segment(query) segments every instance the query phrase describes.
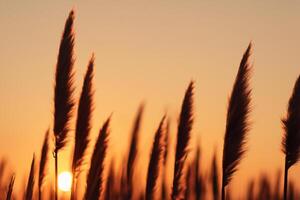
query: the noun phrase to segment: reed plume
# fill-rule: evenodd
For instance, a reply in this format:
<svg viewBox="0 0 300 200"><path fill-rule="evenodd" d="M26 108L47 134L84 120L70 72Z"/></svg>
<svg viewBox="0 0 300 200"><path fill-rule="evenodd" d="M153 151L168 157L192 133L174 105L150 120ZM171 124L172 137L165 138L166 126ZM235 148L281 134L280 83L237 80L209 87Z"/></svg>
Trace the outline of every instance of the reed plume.
<svg viewBox="0 0 300 200"><path fill-rule="evenodd" d="M214 200L219 200L220 193L219 188L219 174L218 169L217 158L216 151L213 156L211 168L211 177L210 175L212 186L212 191L213 195L212 195Z"/></svg>
<svg viewBox="0 0 300 200"><path fill-rule="evenodd" d="M55 147L54 151L55 163L55 200L59 199L58 198L57 178L58 168L58 154L59 150L63 148L66 144L67 140L67 134L69 130L69 123L71 118L74 105L73 95L74 91L73 80L74 74L73 69L74 59L73 57L74 39L73 25L74 21L74 11L72 10L67 18L59 49L58 59L57 61L55 78L54 99L54 128L53 130L55 138Z"/></svg>
<svg viewBox="0 0 300 200"><path fill-rule="evenodd" d="M39 166L39 171L38 194L39 200L43 199L42 198L42 188L46 177L48 173L47 170L48 157L49 151L49 128L46 132L42 148L40 161Z"/></svg>
<svg viewBox="0 0 300 200"><path fill-rule="evenodd" d="M102 127L99 133L99 135L95 145L93 153L91 158L90 167L87 178L87 184L85 195L85 199L87 200L91 200L100 199L102 193L103 187L103 177L104 163L107 152L108 143L109 129L110 118L108 118Z"/></svg>
<svg viewBox="0 0 300 200"><path fill-rule="evenodd" d="M130 199L132 198L133 182L133 176L135 164L135 162L137 155L138 149L137 149L139 137L140 128L141 124L142 117L144 109L144 104L141 104L138 110L131 135L131 141L130 146L127 163L127 168L126 179L127 181L125 198L129 200Z"/></svg>
<svg viewBox="0 0 300 200"><path fill-rule="evenodd" d="M33 198L34 186L35 182L34 178L35 180L35 155L33 155L33 157L31 165L30 172L27 184L25 199L28 200L32 200Z"/></svg>
<svg viewBox="0 0 300 200"><path fill-rule="evenodd" d="M155 134L150 160L148 167L147 179L146 188L146 200L151 200L155 198L155 193L156 189L157 181L159 175L161 164L162 157L164 152L164 127L165 115L161 120L158 128Z"/></svg>
<svg viewBox="0 0 300 200"><path fill-rule="evenodd" d="M72 168L73 177L71 193L71 199L76 199L76 184L83 162L86 150L88 146L89 140L89 135L91 128L91 122L93 107L93 87L92 82L93 78L94 58L94 54L89 62L84 80L81 94L78 107L77 116L75 135L75 144L73 157Z"/></svg>
<svg viewBox="0 0 300 200"><path fill-rule="evenodd" d="M283 199L286 200L287 198L288 176L288 171L290 167L291 167L299 161L300 157L300 76L299 76L295 84L292 95L289 100L287 115L282 121L283 125L284 133L282 140L282 150L285 155L285 161L284 182L284 188Z"/></svg>
<svg viewBox="0 0 300 200"><path fill-rule="evenodd" d="M12 195L15 178L15 177L14 173L11 177L9 185L7 191L6 200L11 200L12 199Z"/></svg>
<svg viewBox="0 0 300 200"><path fill-rule="evenodd" d="M249 118L251 95L251 90L249 87L249 82L251 70L251 67L249 63L249 59L251 52L252 47L251 42L247 49L242 58L232 92L229 102L227 113L226 130L224 139L223 156L222 171L223 169L222 178L222 200L226 199L225 198L225 188L231 180L234 174L237 170L240 162L245 152L245 147L247 136L249 129Z"/></svg>
<svg viewBox="0 0 300 200"><path fill-rule="evenodd" d="M167 184L167 161L169 149L169 143L170 125L170 120L167 120L166 125L166 130L164 135L165 135L164 139L164 143L165 147L164 148L163 165L163 177L161 189L161 199L168 199L168 195L169 197L167 190L168 185Z"/></svg>
<svg viewBox="0 0 300 200"><path fill-rule="evenodd" d="M194 82L192 81L189 85L186 91L185 96L183 101L180 115L178 128L177 135L177 141L176 148L175 163L173 181L172 193L171 196L173 200L183 198L185 193L184 183L182 183L183 179L183 170L185 163L186 158L188 153L187 150L190 138L193 121L193 98Z"/></svg>

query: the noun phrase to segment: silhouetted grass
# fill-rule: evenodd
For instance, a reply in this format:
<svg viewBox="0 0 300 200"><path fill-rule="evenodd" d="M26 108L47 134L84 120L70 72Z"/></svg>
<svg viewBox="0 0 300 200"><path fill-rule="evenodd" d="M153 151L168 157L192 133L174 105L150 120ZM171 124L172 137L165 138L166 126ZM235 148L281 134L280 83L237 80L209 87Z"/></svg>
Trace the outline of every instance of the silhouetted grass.
<svg viewBox="0 0 300 200"><path fill-rule="evenodd" d="M290 167L291 167L299 161L300 157L300 76L299 76L295 84L294 89L289 101L287 114L286 118L282 119L283 127L285 132L284 133L282 141L282 151L283 151L285 155L285 159L284 182L284 188L283 199L286 200L287 198L288 176L288 171Z"/></svg>
<svg viewBox="0 0 300 200"><path fill-rule="evenodd" d="M58 154L59 150L66 146L67 139L67 134L69 130L69 123L72 115L72 111L75 104L73 98L73 94L74 90L73 81L74 74L73 69L74 60L73 56L74 40L74 33L73 29L74 17L74 11L72 10L69 15L65 24L65 28L63 34L60 45L56 69L55 79L54 98L54 125L53 130L55 137L55 147L54 151L55 163L55 200L59 199L58 198L57 178L58 172Z"/></svg>
<svg viewBox="0 0 300 200"><path fill-rule="evenodd" d="M156 188L158 176L160 171L162 157L164 152L164 125L165 117L163 117L155 134L150 160L148 167L147 179L146 188L146 200L150 200L154 199L155 195Z"/></svg>
<svg viewBox="0 0 300 200"><path fill-rule="evenodd" d="M188 87L185 94L183 101L180 115L178 128L177 133L177 139L175 159L172 193L172 198L173 200L177 199L181 199L185 193L185 184L181 181L184 181L183 176L183 168L184 168L187 155L187 150L190 138L192 126L193 124L193 104L194 82L191 82Z"/></svg>
<svg viewBox="0 0 300 200"><path fill-rule="evenodd" d="M125 191L124 190L125 199L130 199L132 198L133 188L133 177L135 165L135 161L137 156L138 148L139 135L142 117L144 109L144 104L141 104L138 110L136 118L134 122L133 129L131 135L131 141L129 149L127 164L126 173L126 185L124 189Z"/></svg>
<svg viewBox="0 0 300 200"><path fill-rule="evenodd" d="M162 173L163 173L162 179L161 192L161 199L168 199L169 194L168 193L168 187L166 177L167 179L167 162L169 151L169 144L170 126L170 121L168 118L166 125L166 129L165 133L164 142L165 147L164 148L163 165Z"/></svg>
<svg viewBox="0 0 300 200"><path fill-rule="evenodd" d="M249 82L251 67L249 63L249 59L251 52L252 45L250 43L241 61L237 76L234 84L231 96L229 102L227 114L226 129L224 141L223 154L223 160L222 167L223 171L222 178L222 200L225 199L225 188L232 178L234 173L237 171L237 168L246 150L245 149L246 138L249 127L248 117L250 112L251 90L249 87Z"/></svg>
<svg viewBox="0 0 300 200"><path fill-rule="evenodd" d="M48 173L47 168L49 156L48 157L49 151L49 128L46 132L42 148L40 161L39 166L39 171L38 188L38 192L39 200L43 199L42 198L42 188L46 177Z"/></svg>
<svg viewBox="0 0 300 200"><path fill-rule="evenodd" d="M89 135L91 127L91 120L93 108L93 86L92 81L93 77L94 59L94 54L89 62L84 80L81 94L78 107L77 116L75 135L75 144L73 157L72 168L73 177L71 193L71 199L76 199L77 190L76 189L77 179L81 170L84 159L85 153L89 143Z"/></svg>
<svg viewBox="0 0 300 200"><path fill-rule="evenodd" d="M90 164L91 163L87 178L87 184L85 195L85 199L87 200L91 200L100 199L103 189L103 172L105 163L104 163L107 152L108 145L109 129L110 118L108 118L106 122L104 124L99 133L99 135L95 145Z"/></svg>
<svg viewBox="0 0 300 200"><path fill-rule="evenodd" d="M10 179L10 181L7 191L6 200L11 200L12 198L13 186L14 188L15 175L13 174Z"/></svg>
<svg viewBox="0 0 300 200"><path fill-rule="evenodd" d="M178 121L173 177L173 181L169 186L167 182L168 175L167 159L170 154L169 148L170 144L170 121L162 118L155 134L146 178L134 173L139 170L136 161L139 153L140 128L144 110L144 104L140 105L132 129L129 147L119 167L111 160L109 170L106 164L107 155L112 151L108 146L110 131L110 117L106 120L101 129L95 143L89 164L83 197L84 200L110 199L115 200L174 199L206 200L210 197L215 200L224 199L234 199L233 195L236 188L231 188L225 192L225 188L230 182L245 152L245 147L249 124L248 116L250 111L251 91L249 83L251 68L249 61L252 45L250 44L242 58L230 98L228 108L223 153L222 171L218 167L218 162L216 150L213 154L209 170L205 172L201 159L203 154L199 145L194 149L190 149L191 132L194 120L194 82L190 83L184 96ZM74 11L71 11L67 20L61 41L56 69L54 95L54 116L53 133L48 130L45 136L40 159L37 186L35 182L35 157L33 156L28 180L24 182L23 194L17 193L14 187L15 175L7 177L7 163L5 159L0 160L0 199L12 199L21 198L26 200L41 199L47 197L46 199L58 199L57 187L58 157L58 152L67 146L67 138L71 125L72 112L75 102L73 97L74 89L73 83L74 71L73 67L74 61L74 33L73 29L74 17ZM75 145L71 168L74 177L72 187L71 199L77 199L76 177L83 168L83 163L90 141L89 135L92 126L91 119L94 105L93 98L93 77L94 55L88 65L78 103L77 118L75 126ZM285 155L284 199L296 200L300 197L294 182L288 179L288 169L300 160L300 75L297 80L291 97L288 106L287 116L282 120L285 132L282 141L282 149ZM279 170L273 184L269 176L263 174L259 176L259 181L252 180L248 183L240 183L242 187L237 189L245 191L241 199L254 200L281 200L281 174ZM55 158L55 188L50 184L44 185L45 179L50 173L48 169L48 156L51 151L50 142L52 134L54 135L55 148L53 154ZM189 151L194 151L195 155L192 159L187 160ZM222 186L218 176L222 172ZM168 188L172 190L168 195ZM61 199L66 199L63 194ZM140 184L146 181L146 185Z"/></svg>
<svg viewBox="0 0 300 200"><path fill-rule="evenodd" d="M33 158L32 161L29 175L27 185L25 196L25 199L28 200L32 200L33 198L34 187L35 181L35 157L33 154Z"/></svg>

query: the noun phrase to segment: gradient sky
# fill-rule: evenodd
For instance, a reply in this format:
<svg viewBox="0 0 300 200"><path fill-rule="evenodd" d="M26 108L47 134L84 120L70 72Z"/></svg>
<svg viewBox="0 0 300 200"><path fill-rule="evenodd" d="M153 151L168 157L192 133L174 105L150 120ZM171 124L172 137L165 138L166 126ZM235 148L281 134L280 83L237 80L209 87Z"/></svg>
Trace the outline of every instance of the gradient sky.
<svg viewBox="0 0 300 200"><path fill-rule="evenodd" d="M228 1L224 2L191 0L187 1L164 0L164 1L26 1L0 1L0 95L0 154L8 159L11 167L17 174L17 181L21 182L30 167L30 161L34 151L38 157L46 129L53 124L53 93L54 73L60 39L68 12L73 8L77 11L75 24L76 40L75 52L76 56L76 98L79 93L88 60L94 51L96 57L95 70L96 107L93 120L93 137L96 137L98 130L106 118L113 112L112 124L111 149L118 159L128 146L128 137L139 102L146 101L146 107L140 145L141 149L139 163L147 163L153 135L162 115L166 112L172 117L172 137L174 141L177 118L185 90L190 80L196 80L195 94L195 125L193 131L194 141L200 139L203 152L203 162L207 170L213 150L218 149L218 155L220 162L225 124L226 107L241 57L249 42L253 41L254 49L252 58L254 69L251 85L253 89L253 111L251 115L252 129L249 135L249 150L231 184L237 195L244 193L244 187L240 190L240 184L246 185L250 177L257 177L258 173L264 172L273 176L279 168L283 169L284 158L281 149L282 126L280 120L285 114L287 103L300 70L299 54L300 50L300 2L268 1ZM300 176L300 165L290 169L290 177L294 180ZM68 170L68 162L64 161L60 170ZM64 153L64 160L68 160L68 153ZM141 164L140 174L144 171Z"/></svg>

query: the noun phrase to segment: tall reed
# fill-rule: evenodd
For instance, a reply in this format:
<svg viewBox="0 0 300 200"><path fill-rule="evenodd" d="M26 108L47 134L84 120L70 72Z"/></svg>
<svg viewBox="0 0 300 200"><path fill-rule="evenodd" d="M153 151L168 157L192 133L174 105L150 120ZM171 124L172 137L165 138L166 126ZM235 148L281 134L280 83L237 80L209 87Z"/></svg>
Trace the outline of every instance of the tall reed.
<svg viewBox="0 0 300 200"><path fill-rule="evenodd" d="M54 151L55 165L55 200L59 199L58 198L57 176L58 174L58 153L66 144L67 140L67 136L69 129L69 123L72 115L72 111L74 106L73 94L74 90L73 81L74 74L73 69L74 59L73 57L74 39L73 25L74 21L74 11L72 10L69 15L66 21L64 31L61 40L56 68L55 80L54 97L54 128L53 130L55 138L55 147Z"/></svg>
<svg viewBox="0 0 300 200"><path fill-rule="evenodd" d="M93 77L94 59L94 54L90 60L87 69L84 80L81 94L78 107L77 116L75 135L75 144L73 157L72 168L73 177L72 182L71 195L71 199L76 199L77 192L76 188L77 180L81 170L83 163L85 155L86 150L88 146L89 140L89 135L91 128L91 122L93 107L93 93L94 95L92 81Z"/></svg>
<svg viewBox="0 0 300 200"><path fill-rule="evenodd" d="M161 194L161 199L168 199L169 193L168 195L167 189L168 191L167 180L167 162L169 151L169 144L170 126L170 119L168 119L166 123L166 130L164 135L165 135L164 139L164 143L165 147L164 147L163 164L163 169L162 171L163 175L162 179Z"/></svg>
<svg viewBox="0 0 300 200"><path fill-rule="evenodd" d="M249 63L249 59L251 52L252 45L250 43L247 49L242 58L236 78L233 88L228 107L227 114L226 128L224 140L223 154L222 171L222 191L221 195L223 200L225 199L225 188L231 180L234 174L237 170L240 162L246 150L245 149L246 140L249 129L249 118L251 95L251 90L249 87L249 82L251 70L251 67Z"/></svg>
<svg viewBox="0 0 300 200"><path fill-rule="evenodd" d="M91 200L100 199L102 194L103 188L103 172L105 163L105 159L107 152L108 144L109 130L110 118L108 118L102 127L99 133L98 139L97 139L91 159L89 173L88 171L87 181L86 186L87 184L85 195L85 200Z"/></svg>
<svg viewBox="0 0 300 200"><path fill-rule="evenodd" d="M13 187L14 187L15 176L14 173L11 177L10 182L8 187L6 196L6 200L11 200L12 198Z"/></svg>
<svg viewBox="0 0 300 200"><path fill-rule="evenodd" d="M180 115L178 128L177 133L177 139L175 159L175 163L173 181L172 193L171 196L173 200L183 198L185 193L185 184L181 182L183 182L183 170L185 166L185 162L188 154L188 146L191 135L191 131L193 123L193 104L194 86L194 82L192 81L189 85L186 91L183 101Z"/></svg>
<svg viewBox="0 0 300 200"><path fill-rule="evenodd" d="M164 149L164 127L165 115L161 120L161 121L157 130L155 134L150 160L148 167L147 177L146 190L146 200L151 200L155 198L155 193L156 189L157 181L161 167L162 155L163 157Z"/></svg>
<svg viewBox="0 0 300 200"><path fill-rule="evenodd" d="M35 155L33 155L33 157L32 161L29 175L27 185L25 197L26 200L33 200L33 196L35 180Z"/></svg>
<svg viewBox="0 0 300 200"><path fill-rule="evenodd" d="M285 160L284 179L284 183L283 200L287 200L288 175L288 171L290 167L291 167L299 161L300 157L300 76L299 76L295 84L292 95L289 100L287 115L282 121L284 130L284 134L282 140L282 150L285 155Z"/></svg>
<svg viewBox="0 0 300 200"><path fill-rule="evenodd" d="M124 198L129 200L132 198L133 188L133 178L135 163L138 151L138 147L139 135L141 123L142 118L144 109L144 104L141 104L138 110L137 115L134 122L133 129L131 135L131 139L128 156L127 160L126 177L126 188L124 193L125 197Z"/></svg>
<svg viewBox="0 0 300 200"><path fill-rule="evenodd" d="M43 199L42 198L42 188L46 177L48 173L47 168L48 163L49 145L49 128L46 132L42 148L40 161L39 166L39 171L38 188L38 196L39 200Z"/></svg>

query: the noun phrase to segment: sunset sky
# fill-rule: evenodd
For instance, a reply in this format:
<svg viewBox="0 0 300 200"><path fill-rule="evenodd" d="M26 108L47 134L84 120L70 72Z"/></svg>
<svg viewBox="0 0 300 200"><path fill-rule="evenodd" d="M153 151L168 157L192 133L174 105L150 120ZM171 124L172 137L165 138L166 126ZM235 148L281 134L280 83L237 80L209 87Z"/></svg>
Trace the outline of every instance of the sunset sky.
<svg viewBox="0 0 300 200"><path fill-rule="evenodd" d="M221 161L228 100L241 58L251 40L253 44L253 54L251 58L254 67L251 83L253 90L253 103L251 116L252 128L249 134L248 151L231 185L236 195L244 194L245 188L239 185L246 185L250 178L257 178L261 172L274 176L278 169L283 169L284 157L281 151L282 128L281 119L285 115L288 101L295 82L300 72L300 2L272 1L198 1L194 0L134 1L40 1L0 1L0 124L0 156L8 159L11 169L17 173L17 182L21 183L29 170L33 152L39 157L42 143L46 129L53 126L53 97L54 75L60 39L68 13L73 7L76 13L75 26L76 38L75 42L76 100L80 91L84 74L91 54L95 52L95 106L92 137L96 137L99 129L106 118L113 112L111 128L110 151L118 161L126 151L129 144L129 135L138 106L142 102L146 103L141 135L138 172L144 177L154 134L162 115L166 112L172 121L172 151L174 151L174 141L176 134L177 119L185 90L191 80L195 80L195 121L190 149L194 149L196 140L200 141L202 148L202 159L206 172L211 162L211 155L217 148L220 167ZM59 170L69 170L69 153L71 143L62 155L63 160ZM300 164L290 169L290 178L300 184ZM173 162L173 153L169 162Z"/></svg>

